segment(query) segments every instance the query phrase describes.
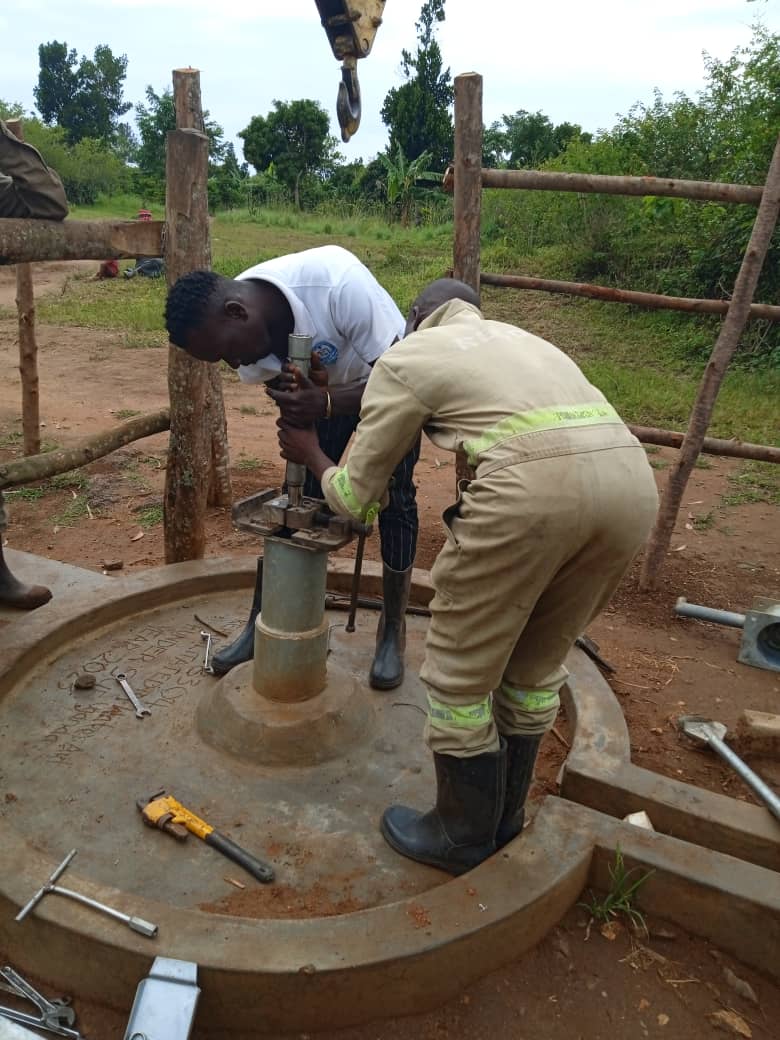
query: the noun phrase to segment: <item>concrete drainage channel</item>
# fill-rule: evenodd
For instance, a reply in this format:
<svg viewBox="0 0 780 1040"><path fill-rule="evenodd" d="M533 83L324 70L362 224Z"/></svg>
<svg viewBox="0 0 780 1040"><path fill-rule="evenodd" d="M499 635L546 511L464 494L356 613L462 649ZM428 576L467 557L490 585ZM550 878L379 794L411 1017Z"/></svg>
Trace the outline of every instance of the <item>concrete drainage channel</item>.
<svg viewBox="0 0 780 1040"><path fill-rule="evenodd" d="M747 964L780 978L780 826L766 810L661 777L631 764L628 735L620 707L595 665L577 650L568 663L573 676L565 695L574 740L561 777L561 797L546 797L522 838L466 876L455 879L400 858L384 846L375 823L390 799L427 806L434 786L421 736L423 692L415 677L425 634L424 619L409 618L408 676L399 690L379 695L365 687L376 617L359 615L357 632L347 636L339 613L327 613L337 691L326 689L320 711L305 709L327 733L328 753L295 765L281 750L268 760L249 753L240 730L247 717L236 688L203 673L202 619L228 629L243 612L256 569L251 559L182 564L95 586L93 574L85 576L48 607L0 630L0 729L4 814L0 861L0 951L19 972L46 979L56 989L129 1012L137 986L158 956L198 963L197 1031L295 1032L338 1027L438 1006L468 984L533 947L590 885L604 888L618 846L628 866L653 872L640 891L639 906L708 938ZM276 870L276 883L262 886L194 837L184 844L144 827L134 802L163 787ZM20 924L13 919L73 846L80 850L63 880L87 897L158 926L153 940L73 901L48 895ZM114 678L124 672L152 716L138 719ZM348 561L331 561L327 588L347 593L351 577ZM215 705L236 705L233 735L224 736ZM426 574L416 575L412 599L423 606L432 594ZM622 823L622 816L644 808L655 832ZM93 691L73 690L73 678L86 669L97 676ZM380 593L379 570L366 567L363 593Z"/></svg>

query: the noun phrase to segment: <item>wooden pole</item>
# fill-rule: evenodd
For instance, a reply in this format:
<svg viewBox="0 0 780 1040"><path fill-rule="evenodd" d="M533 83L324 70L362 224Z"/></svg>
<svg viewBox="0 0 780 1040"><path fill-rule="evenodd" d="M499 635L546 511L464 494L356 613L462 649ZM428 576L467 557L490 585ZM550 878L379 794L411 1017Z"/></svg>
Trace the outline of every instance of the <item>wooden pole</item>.
<svg viewBox="0 0 780 1040"><path fill-rule="evenodd" d="M730 303L725 300L683 298L583 283L544 279L526 276L480 273L480 283L484 285L522 290L535 290L570 295L644 307L651 309L663 309L705 314L726 314ZM748 318L780 321L780 306L765 304L751 304Z"/></svg>
<svg viewBox="0 0 780 1040"><path fill-rule="evenodd" d="M482 76L476 73L467 73L455 77L454 210L454 240L453 277L466 283L479 293L481 207L481 174L483 129L482 112Z"/></svg>
<svg viewBox="0 0 780 1040"><path fill-rule="evenodd" d="M701 452L718 456L740 458L780 464L780 447L716 438L705 437L702 443ZM628 423L628 429L643 443L647 443L681 449L686 434L670 430L641 426Z"/></svg>
<svg viewBox="0 0 780 1040"><path fill-rule="evenodd" d="M171 427L164 501L165 535L165 558L168 563L203 557L205 549L205 511L208 499L227 505L231 501L226 427L221 385L216 367L194 359L177 346L170 345L168 378L171 407ZM201 103L199 72L194 69L180 69L173 72L174 99L178 128L167 136L167 178L165 260L169 288L183 275L197 269L210 269L211 261L207 187L209 142L205 133Z"/></svg>
<svg viewBox="0 0 780 1040"><path fill-rule="evenodd" d="M206 408L210 415L211 449L207 501L207 505L229 507L232 502L232 490L230 481L227 427L220 372L218 365L208 364L207 372ZM205 124L202 106L199 72L191 68L173 70L174 96L177 127L181 129L191 129L205 134ZM209 239L209 267L210 263L210 243Z"/></svg>
<svg viewBox="0 0 780 1040"><path fill-rule="evenodd" d="M466 283L479 293L480 272L481 198L482 194L481 177L483 130L482 97L483 81L481 75L471 72L456 76L454 83L454 106L455 126L454 149L454 232L453 277ZM465 453L458 451L456 455L456 483L473 478L473 470L467 463Z"/></svg>
<svg viewBox="0 0 780 1040"><path fill-rule="evenodd" d="M0 218L0 266L32 261L60 261L84 259L103 260L107 257L130 258L161 255L164 223L160 221L86 221L69 219L65 221L35 220L27 218Z"/></svg>
<svg viewBox="0 0 780 1040"><path fill-rule="evenodd" d="M131 442L169 429L170 417L168 408L163 410L134 418L112 429L82 440L71 447L6 462L0 464L0 490L44 479L85 465L114 451Z"/></svg>
<svg viewBox="0 0 780 1040"><path fill-rule="evenodd" d="M641 177L525 170L482 169L481 181L483 188L494 188L565 191L569 192L614 194L646 197L651 196L677 197L706 201L739 203L759 205L762 195L762 186L757 186L649 177ZM445 177L445 191L450 181Z"/></svg>
<svg viewBox="0 0 780 1040"><path fill-rule="evenodd" d="M670 473L654 528L649 540L640 575L640 587L644 590L654 587L670 542L683 494L689 477L702 446L722 380L739 343L740 337L748 319L750 306L780 211L780 136L777 142L753 229L735 284L728 312L701 381L679 457Z"/></svg>
<svg viewBox="0 0 780 1040"><path fill-rule="evenodd" d="M30 263L19 263L16 268L16 299L19 333L19 369L21 377L23 449L26 456L40 453L40 412L37 346L35 331L35 307L32 268ZM23 125L20 119L6 121L7 128L20 140L24 140Z"/></svg>

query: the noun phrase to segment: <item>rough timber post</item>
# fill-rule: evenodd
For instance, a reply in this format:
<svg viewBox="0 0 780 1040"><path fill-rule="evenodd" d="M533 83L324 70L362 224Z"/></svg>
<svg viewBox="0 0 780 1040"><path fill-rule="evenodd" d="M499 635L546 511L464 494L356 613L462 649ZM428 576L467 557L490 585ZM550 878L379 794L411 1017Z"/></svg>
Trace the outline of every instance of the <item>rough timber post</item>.
<svg viewBox="0 0 780 1040"><path fill-rule="evenodd" d="M476 292L480 292L480 252L483 124L482 107L482 76L471 72L456 76L454 84L455 95L454 102L455 124L454 151L454 238L453 277L471 286ZM464 454L459 451L456 456L456 482L474 476Z"/></svg>
<svg viewBox="0 0 780 1040"><path fill-rule="evenodd" d="M230 501L224 410L218 374L206 363L197 361L172 344L169 348L169 389L171 408L171 428L165 490L165 558L168 563L203 557L205 547L205 511L209 488L227 485L227 501ZM205 133L200 100L199 72L193 68L173 72L177 129L168 134L166 173L166 232L164 252L169 287L184 274L196 269L208 269L211 265L207 188L209 142ZM218 482L214 475L215 459L225 478Z"/></svg>
<svg viewBox="0 0 780 1040"><path fill-rule="evenodd" d="M38 454L40 450L39 384L35 330L35 311L32 266L28 263L19 263L16 268L16 299L19 329L19 369L21 378L23 446L25 456ZM24 139L22 120L8 120L6 124L11 132L20 140Z"/></svg>
<svg viewBox="0 0 780 1040"><path fill-rule="evenodd" d="M742 332L749 318L750 308L758 280L780 212L780 136L777 141L755 222L734 287L728 310L700 384L690 417L688 429L677 460L672 469L662 498L658 516L647 546L640 576L640 588L646 590L654 586L669 545L683 495L691 472L702 447L720 387L729 364L738 346Z"/></svg>

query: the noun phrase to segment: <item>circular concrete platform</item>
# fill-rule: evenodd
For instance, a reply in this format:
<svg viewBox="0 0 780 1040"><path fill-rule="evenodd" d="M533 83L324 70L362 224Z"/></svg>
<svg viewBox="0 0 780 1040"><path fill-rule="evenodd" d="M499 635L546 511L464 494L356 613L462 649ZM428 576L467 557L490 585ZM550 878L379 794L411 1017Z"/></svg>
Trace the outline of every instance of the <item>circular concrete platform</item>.
<svg viewBox="0 0 780 1040"><path fill-rule="evenodd" d="M344 754L299 767L256 762L204 737L198 707L217 703L218 680L202 672L202 620L232 633L244 620L254 561L216 561L163 568L56 602L5 637L4 658L10 662L0 678L0 799L4 840L0 845L0 946L17 967L102 1002L128 1008L136 985L157 954L198 962L204 995L198 1021L203 1028L305 1029L353 1023L389 1013L432 1007L463 985L532 946L578 896L585 882L592 844L587 828L559 822L560 811L546 802L529 831L500 854L459 880L399 857L382 841L377 825L382 809L395 800L425 809L434 792L431 756L423 744L424 695L415 673L422 656L426 620L408 619L407 677L402 687L387 693L372 692L365 681L372 656L377 614L362 612L354 635L344 632L345 613L331 612L331 657L364 699L347 698L341 708L360 714L360 726L349 728ZM134 802L163 788L276 870L276 883L264 887L193 836L184 844L144 827ZM73 846L80 851L60 883L159 925L158 939L146 940L102 915L50 894L21 924L12 918ZM114 677L123 671L152 715L139 720ZM83 671L96 676L94 689L79 692L72 682Z"/></svg>

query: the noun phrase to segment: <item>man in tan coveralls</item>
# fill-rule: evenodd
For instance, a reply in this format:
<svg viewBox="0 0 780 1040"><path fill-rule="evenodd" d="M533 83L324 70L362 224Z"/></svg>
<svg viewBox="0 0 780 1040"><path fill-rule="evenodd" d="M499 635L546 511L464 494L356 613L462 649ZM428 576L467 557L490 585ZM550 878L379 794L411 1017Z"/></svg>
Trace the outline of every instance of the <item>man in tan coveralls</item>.
<svg viewBox="0 0 780 1040"><path fill-rule="evenodd" d="M563 662L574 641L605 606L649 532L657 507L656 486L643 449L612 407L569 358L550 343L508 324L483 319L475 292L461 282L440 279L423 290L410 311L406 336L375 363L363 398L360 423L345 464L339 468L322 454L312 431L279 425L282 456L307 465L320 481L329 506L338 513L369 520L380 510L391 472L422 430L440 449L464 449L477 477L460 485L459 501L443 513L447 538L432 570L434 595L421 675L428 697L426 740L435 756L437 803L427 814L394 805L383 814L381 832L397 852L456 874L469 870L520 833L539 742L556 718L560 689L567 675Z"/></svg>
<svg viewBox="0 0 780 1040"><path fill-rule="evenodd" d="M67 216L68 208L65 193L58 175L47 166L39 152L32 146L19 140L0 119L0 218L16 217L61 220ZM2 539L7 526L7 515L3 495L0 491L0 605L24 609L34 609L51 599L51 591L43 586L24 584L15 577L8 567L3 554Z"/></svg>

